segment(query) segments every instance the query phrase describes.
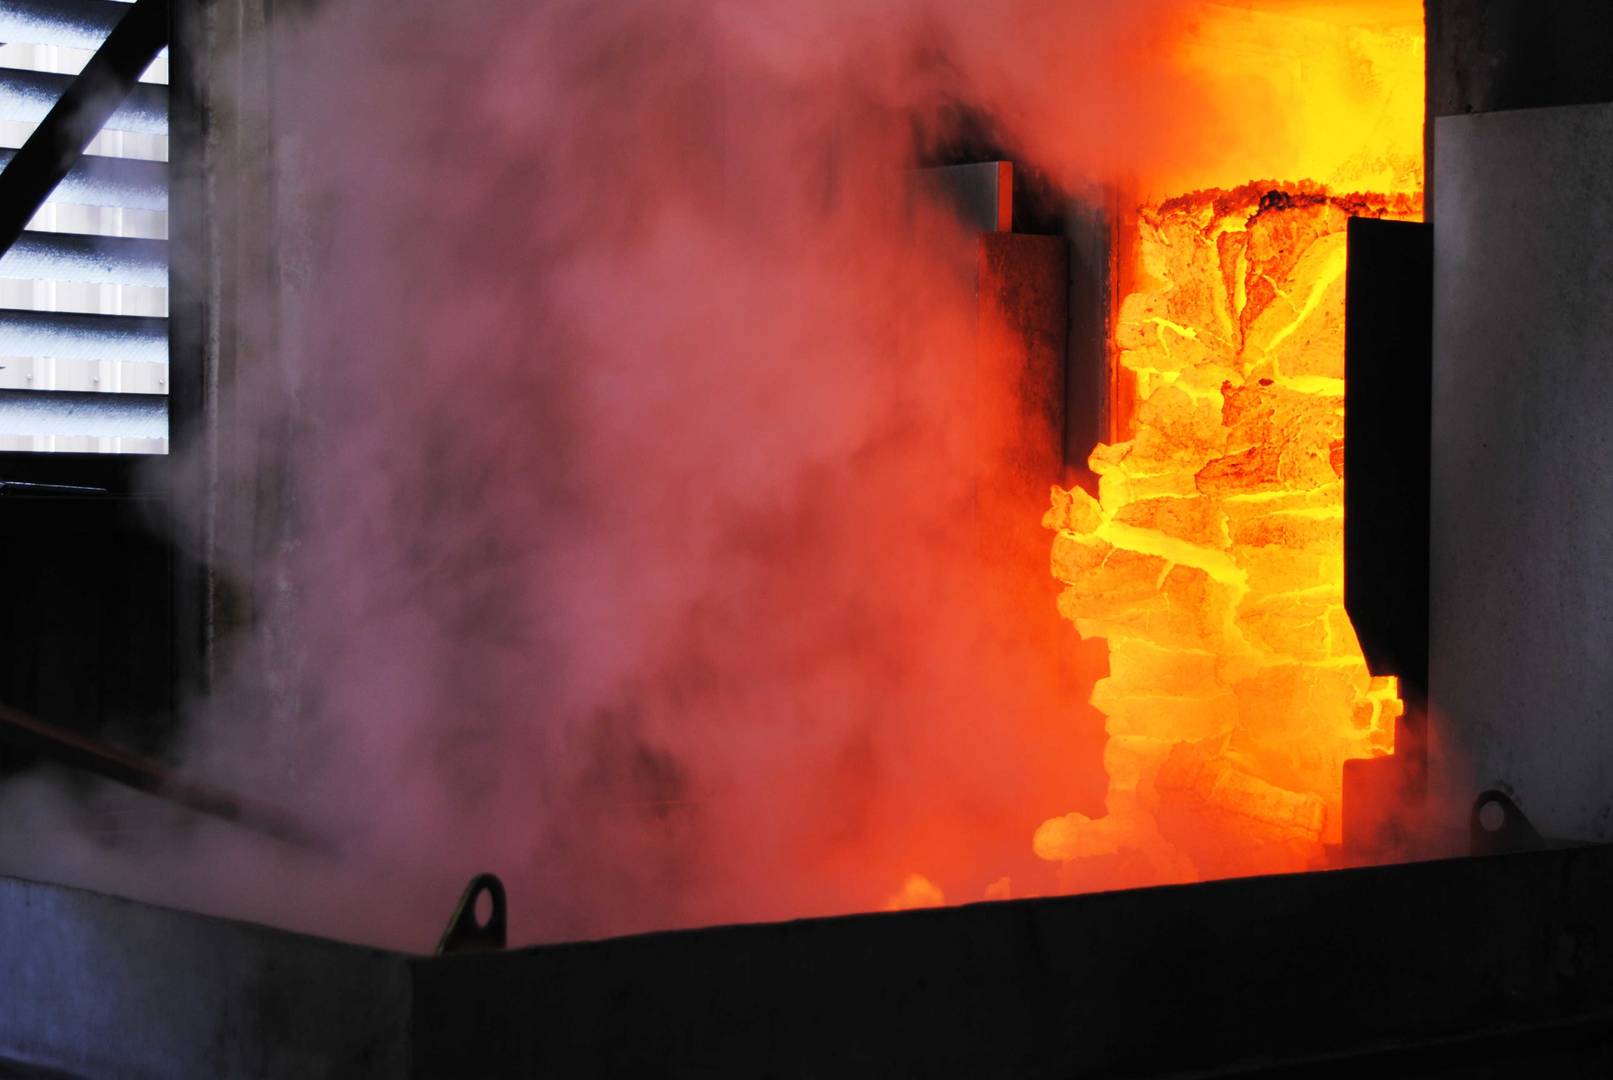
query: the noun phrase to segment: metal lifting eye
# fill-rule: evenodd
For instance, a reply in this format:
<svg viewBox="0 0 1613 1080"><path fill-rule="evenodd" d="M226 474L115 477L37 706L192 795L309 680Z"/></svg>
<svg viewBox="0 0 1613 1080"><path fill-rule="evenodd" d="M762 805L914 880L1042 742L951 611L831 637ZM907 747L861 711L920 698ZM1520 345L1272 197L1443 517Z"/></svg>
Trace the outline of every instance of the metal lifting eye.
<svg viewBox="0 0 1613 1080"><path fill-rule="evenodd" d="M505 948L507 939L506 892L501 880L493 873L482 873L473 878L466 887L436 949L438 955L472 952L498 951Z"/></svg>
<svg viewBox="0 0 1613 1080"><path fill-rule="evenodd" d="M1481 793L1475 801L1470 816L1470 852L1475 855L1499 854L1535 850L1546 847L1545 842L1514 801L1504 792L1492 789Z"/></svg>

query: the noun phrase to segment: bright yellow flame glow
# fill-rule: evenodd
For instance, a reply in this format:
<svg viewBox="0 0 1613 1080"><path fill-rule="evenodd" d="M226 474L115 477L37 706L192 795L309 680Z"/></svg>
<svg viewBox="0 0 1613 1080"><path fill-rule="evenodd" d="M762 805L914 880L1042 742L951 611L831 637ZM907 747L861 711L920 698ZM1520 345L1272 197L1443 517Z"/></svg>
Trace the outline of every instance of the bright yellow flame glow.
<svg viewBox="0 0 1613 1080"><path fill-rule="evenodd" d="M1202 89L1195 107L1203 124L1217 134L1220 145L1168 173L1142 178L1144 199L1210 187L1230 188L1258 178L1309 179L1336 191L1421 192L1423 184L1424 34L1421 3L1349 0L1272 0L1257 4L1205 3L1180 36L1173 62Z"/></svg>

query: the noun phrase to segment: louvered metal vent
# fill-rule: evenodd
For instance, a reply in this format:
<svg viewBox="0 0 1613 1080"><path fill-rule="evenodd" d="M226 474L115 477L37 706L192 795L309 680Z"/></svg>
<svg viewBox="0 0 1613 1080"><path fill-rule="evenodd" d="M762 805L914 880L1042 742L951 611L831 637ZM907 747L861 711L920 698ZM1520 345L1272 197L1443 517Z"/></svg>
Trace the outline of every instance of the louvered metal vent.
<svg viewBox="0 0 1613 1080"><path fill-rule="evenodd" d="M167 50L162 51L129 92L0 260L0 450L165 453L168 446L169 341L168 336L168 137ZM6 168L132 7L122 0L0 0L0 168Z"/></svg>

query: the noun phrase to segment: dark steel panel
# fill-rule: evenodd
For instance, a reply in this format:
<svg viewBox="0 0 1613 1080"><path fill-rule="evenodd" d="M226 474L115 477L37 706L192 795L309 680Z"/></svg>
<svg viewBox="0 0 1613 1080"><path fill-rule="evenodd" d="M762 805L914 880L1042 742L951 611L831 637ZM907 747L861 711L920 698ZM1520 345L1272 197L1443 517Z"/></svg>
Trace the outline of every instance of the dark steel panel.
<svg viewBox="0 0 1613 1080"><path fill-rule="evenodd" d="M1435 117L1516 109L1613 101L1613 5L1604 0L1427 0L1429 115Z"/></svg>
<svg viewBox="0 0 1613 1080"><path fill-rule="evenodd" d="M151 526L166 504L150 487L152 470L130 455L17 454L0 457L0 477L9 483L0 496L0 565L11 568L0 596L0 703L55 717L77 732L112 734L123 746L156 752L173 733L176 711L170 642L161 631L169 618L168 580L172 554ZM103 483L117 494L85 498L37 497L30 489L9 487L11 481L57 484ZM9 744L0 746L0 777L33 764L36 755Z"/></svg>
<svg viewBox="0 0 1613 1080"><path fill-rule="evenodd" d="M10 976L0 1020L0 1059L99 1075L520 1077L543 1076L992 1076L1034 1078L1308 1075L1605 1077L1613 1065L1613 848L1601 846L1367 869L661 934L491 953L407 958L71 890L0 879L0 968Z"/></svg>
<svg viewBox="0 0 1613 1080"><path fill-rule="evenodd" d="M1111 391L1109 324L1113 302L1113 252L1121 201L1114 191L1105 191L1066 201L1062 233L1069 239L1069 287L1065 382L1063 457L1067 482L1076 481L1095 494L1097 481L1087 465L1090 454L1098 444L1110 441L1114 406Z"/></svg>
<svg viewBox="0 0 1613 1080"><path fill-rule="evenodd" d="M400 956L261 927L152 907L93 893L0 877L0 971L5 972L5 997L0 1012L0 1077L13 1061L87 1077L155 1077L204 1080L226 1077L392 1078L409 1076L408 971Z"/></svg>
<svg viewBox="0 0 1613 1080"><path fill-rule="evenodd" d="M1347 859L1359 862L1399 857L1416 848L1427 774L1428 605L1433 227L1422 223L1353 219L1349 222L1345 351L1344 528L1345 604L1371 672L1399 677L1404 711L1396 725L1395 754L1389 757L1346 761L1343 767L1342 839Z"/></svg>
<svg viewBox="0 0 1613 1080"><path fill-rule="evenodd" d="M414 1068L416 1077L614 1076L1237 1076L1291 1072L1347 1076L1604 1075L1613 1058L1613 850L1601 847L879 915L678 933L414 962Z"/></svg>
<svg viewBox="0 0 1613 1080"><path fill-rule="evenodd" d="M1433 250L1433 227L1421 223L1352 219L1348 228L1345 406L1345 602L1371 672L1401 677L1403 687L1422 697L1427 686L1429 456Z"/></svg>
<svg viewBox="0 0 1613 1080"><path fill-rule="evenodd" d="M212 343L226 337L208 318L210 297L234 297L230 288L213 289L216 273L234 263L215 257L213 192L234 187L209 182L207 139L227 144L234 127L210 119L203 102L217 98L243 100L233 87L221 84L208 61L234 55L244 65L248 50L217 39L218 25L238 25L243 21L237 5L180 4L172 9L170 60L170 198L169 349L170 460L185 462L185 468L174 470L175 507L165 522L175 555L169 582L172 604L169 630L174 662L169 673L177 696L205 693L207 685L213 580L207 567L212 551L219 486L210 448L225 436L209 418L209 386L217 386L218 371L211 355ZM250 171L234 169L227 158L213 164L212 176L253 175ZM210 403L215 419L220 406L215 397Z"/></svg>
<svg viewBox="0 0 1613 1080"><path fill-rule="evenodd" d="M1002 444L1005 454L1001 489L1027 501L1027 517L1038 549L1046 546L1039 520L1046 507L1049 486L1062 477L1066 349L1068 326L1069 243L1062 237L997 232L981 234L979 259L980 331L985 352L978 364L981 379L998 381L1011 402L1011 415L1000 419L1012 425L1005 438L982 439L982 445ZM982 387L981 398L989 398L995 387Z"/></svg>
<svg viewBox="0 0 1613 1080"><path fill-rule="evenodd" d="M985 162L931 167L919 171L921 185L952 207L966 226L980 232L1011 232L1013 222L1013 165L1007 161L989 161Z"/></svg>

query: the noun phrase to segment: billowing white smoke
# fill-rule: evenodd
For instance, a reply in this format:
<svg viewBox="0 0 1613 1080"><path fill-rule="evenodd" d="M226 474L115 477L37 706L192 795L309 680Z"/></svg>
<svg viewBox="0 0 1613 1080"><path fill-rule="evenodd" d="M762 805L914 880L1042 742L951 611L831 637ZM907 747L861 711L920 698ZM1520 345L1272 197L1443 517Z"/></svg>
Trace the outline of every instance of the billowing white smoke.
<svg viewBox="0 0 1613 1080"><path fill-rule="evenodd" d="M966 101L1077 194L1117 158L1139 163L1184 151L1165 66L1145 59L1173 4L697 0L443 4L416 0L349 0L282 30L275 110L288 293L276 310L277 354L244 376L248 427L287 432L230 478L231 497L283 470L291 493L260 528L284 532L223 571L277 584L252 633L230 643L225 678L192 722L196 769L293 805L340 845L340 858L300 854L217 827L152 829L122 848L7 854L7 866L363 940L426 947L469 874L490 868L510 885L513 935L522 941L874 907L916 871L965 901L1007 873L1020 893L1052 886L1027 876L1031 832L1047 816L1102 803L1101 730L1050 658L977 596L974 495L990 465L970 426L993 402L974 378L974 240L910 189L916 139L944 137L948 107ZM13 792L42 821L65 817Z"/></svg>

